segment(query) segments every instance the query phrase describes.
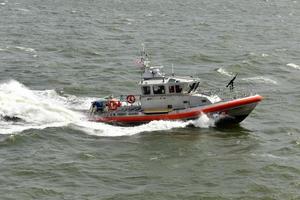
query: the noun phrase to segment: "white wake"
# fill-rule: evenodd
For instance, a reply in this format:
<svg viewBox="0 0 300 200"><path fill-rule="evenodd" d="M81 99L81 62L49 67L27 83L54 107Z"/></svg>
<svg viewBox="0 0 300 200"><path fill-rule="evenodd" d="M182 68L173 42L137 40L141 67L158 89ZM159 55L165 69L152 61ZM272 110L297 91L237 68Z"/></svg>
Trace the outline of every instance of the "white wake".
<svg viewBox="0 0 300 200"><path fill-rule="evenodd" d="M67 126L84 132L91 135L104 136L127 136L137 134L143 132L159 131L164 130L169 130L173 128L183 128L189 125L206 128L214 125L213 123L204 113L199 119L185 122L177 121L154 121L143 125L131 127L122 127L88 121L86 114L79 110L88 110L91 101L95 100L97 98L82 97L78 97L70 95L66 96L61 96L54 90L32 90L20 83L14 80L11 80L6 82L0 83L0 134L15 134L30 129L43 129L49 127L62 127Z"/></svg>
<svg viewBox="0 0 300 200"><path fill-rule="evenodd" d="M292 63L290 63L286 64L286 65L295 69L300 69L300 66L296 64Z"/></svg>
<svg viewBox="0 0 300 200"><path fill-rule="evenodd" d="M229 76L233 76L235 75L231 72L226 71L225 69L221 67L222 68L218 68L217 71L219 73L223 75L227 76L231 77Z"/></svg>

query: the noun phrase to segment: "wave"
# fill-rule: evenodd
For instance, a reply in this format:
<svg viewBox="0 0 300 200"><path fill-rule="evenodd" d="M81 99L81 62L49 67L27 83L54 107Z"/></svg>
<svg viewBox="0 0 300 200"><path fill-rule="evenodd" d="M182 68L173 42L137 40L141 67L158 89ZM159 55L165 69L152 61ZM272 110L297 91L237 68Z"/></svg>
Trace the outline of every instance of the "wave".
<svg viewBox="0 0 300 200"><path fill-rule="evenodd" d="M115 137L116 136L129 136L144 132L163 131L170 130L176 128L184 128L188 126L192 126L202 128L208 128L214 126L214 119L208 118L206 114L202 114L198 119L184 122L182 121L162 121L164 120L156 121L152 121L146 124L141 125L132 127L128 127L114 126L102 123L98 123L85 121L78 122L71 125L73 128L78 129L90 135L103 136Z"/></svg>
<svg viewBox="0 0 300 200"><path fill-rule="evenodd" d="M24 51L30 53L36 53L36 50L32 48L28 47L18 46L6 46L5 49L1 48L0 47L0 51L16 50Z"/></svg>
<svg viewBox="0 0 300 200"><path fill-rule="evenodd" d="M26 52L35 53L36 51L36 50L32 48L19 46L15 46L15 48Z"/></svg>
<svg viewBox="0 0 300 200"><path fill-rule="evenodd" d="M277 85L278 84L277 81L273 80L270 78L262 76L258 76L256 77L242 78L241 80L247 81L250 82L250 81L253 82L264 83Z"/></svg>
<svg viewBox="0 0 300 200"><path fill-rule="evenodd" d="M265 153L259 154L252 153L251 156L258 157L266 158L271 159L285 159L285 158L274 155L269 153Z"/></svg>
<svg viewBox="0 0 300 200"><path fill-rule="evenodd" d="M29 12L30 10L23 8L17 8L16 10L24 12Z"/></svg>
<svg viewBox="0 0 300 200"><path fill-rule="evenodd" d="M296 64L292 63L290 63L286 64L286 65L295 69L300 69L300 66Z"/></svg>
<svg viewBox="0 0 300 200"><path fill-rule="evenodd" d="M2 116L2 120L0 120L0 134L15 134L30 129L44 129L48 127L62 127L67 126L84 132L90 135L103 136L129 136L143 132L147 132L169 130L175 128L183 128L190 125L197 127L207 128L214 125L213 121L203 114L196 120L188 121L184 122L180 121L153 121L147 124L133 127L126 127L114 126L102 123L88 121L87 115L79 110L88 110L91 101L93 101L97 98L89 97L77 97L73 95L60 96L55 90L31 90L22 84L14 80L11 80L0 84L0 116ZM19 119L17 120L8 120L10 119Z"/></svg>
<svg viewBox="0 0 300 200"><path fill-rule="evenodd" d="M65 102L53 91L45 90L47 91L34 91L29 89L17 81L12 80L7 82L0 84L0 115L3 116L15 117L21 119L21 122L1 121L0 125L1 129L0 134L9 134L22 131L33 128L36 129L42 129L47 127L60 126L64 126L70 123L75 119L82 117L68 108L64 104ZM51 97L51 92L55 96Z"/></svg>
<svg viewBox="0 0 300 200"><path fill-rule="evenodd" d="M249 82L251 81L252 82L257 82L262 83L273 84L277 85L278 84L277 81L274 80L270 78L262 76L258 76L256 77L242 78L241 80ZM221 74L232 77L233 76L235 75L231 72L226 71L224 68L218 68L217 71L218 72ZM295 67L295 64L293 64L293 67ZM296 66L297 68L297 65Z"/></svg>
<svg viewBox="0 0 300 200"><path fill-rule="evenodd" d="M224 75L227 76L231 76L235 75L231 72L227 72L224 68L220 67L222 68L217 69L217 73L218 71L219 73Z"/></svg>

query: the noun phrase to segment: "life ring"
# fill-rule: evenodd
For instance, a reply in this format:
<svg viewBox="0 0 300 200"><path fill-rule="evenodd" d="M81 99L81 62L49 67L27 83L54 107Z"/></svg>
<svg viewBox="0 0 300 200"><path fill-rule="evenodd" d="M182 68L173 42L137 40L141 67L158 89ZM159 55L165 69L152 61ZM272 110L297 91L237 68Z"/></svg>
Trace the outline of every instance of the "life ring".
<svg viewBox="0 0 300 200"><path fill-rule="evenodd" d="M112 100L108 102L108 106L109 110L116 110L117 109L119 104L118 103L117 101Z"/></svg>
<svg viewBox="0 0 300 200"><path fill-rule="evenodd" d="M135 101L136 100L134 95L128 95L126 99L128 103L133 104Z"/></svg>

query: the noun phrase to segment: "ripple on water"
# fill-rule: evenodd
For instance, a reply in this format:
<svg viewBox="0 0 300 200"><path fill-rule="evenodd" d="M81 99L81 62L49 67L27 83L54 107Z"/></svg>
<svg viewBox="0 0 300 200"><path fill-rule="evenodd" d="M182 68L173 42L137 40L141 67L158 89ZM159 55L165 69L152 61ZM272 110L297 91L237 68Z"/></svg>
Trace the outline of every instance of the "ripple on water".
<svg viewBox="0 0 300 200"><path fill-rule="evenodd" d="M300 69L300 66L296 64L292 63L288 63L287 65L286 63L286 66L291 67L295 69Z"/></svg>
<svg viewBox="0 0 300 200"><path fill-rule="evenodd" d="M297 29L299 22L299 1L224 1L197 0L181 1L162 0L100 1L71 1L62 0L50 1L16 1L0 0L0 114L8 115L0 120L0 133L0 199L232 199L300 199L299 149L299 50ZM211 127L207 121L185 123L155 122L141 126L122 128L99 123L87 123L80 110L87 110L94 98L116 93L135 91L140 74L132 61L139 55L140 43L144 43L154 64L164 64L166 72L170 71L173 63L177 74L200 76L202 87L223 87L234 74L239 73L236 86L250 85L265 98L239 127L225 130ZM50 128L53 122L63 122L55 128ZM12 78L15 82L4 81ZM24 121L14 121L18 117Z"/></svg>

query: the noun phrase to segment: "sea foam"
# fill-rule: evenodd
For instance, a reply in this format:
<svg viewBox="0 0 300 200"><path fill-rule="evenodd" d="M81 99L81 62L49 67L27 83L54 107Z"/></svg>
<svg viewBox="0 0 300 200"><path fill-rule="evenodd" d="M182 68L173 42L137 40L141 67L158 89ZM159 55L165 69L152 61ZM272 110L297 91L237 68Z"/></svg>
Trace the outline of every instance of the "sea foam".
<svg viewBox="0 0 300 200"><path fill-rule="evenodd" d="M262 76L258 76L256 77L255 77L244 78L240 79L248 82L253 82L264 83L277 85L278 84L277 81L274 80L270 78Z"/></svg>
<svg viewBox="0 0 300 200"><path fill-rule="evenodd" d="M37 51L35 49L27 47L17 46L14 48L27 52L34 53Z"/></svg>
<svg viewBox="0 0 300 200"><path fill-rule="evenodd" d="M292 63L290 63L286 64L286 65L295 69L300 69L300 66L296 64Z"/></svg>
<svg viewBox="0 0 300 200"><path fill-rule="evenodd" d="M213 122L203 113L198 119L184 122L180 121L153 121L149 123L132 127L122 127L101 123L88 121L87 113L78 110L88 110L91 101L95 100L97 98L89 97L77 97L73 95L60 96L55 90L32 90L20 83L14 80L11 80L0 84L0 117L14 118L21 119L17 121L0 120L0 134L15 134L30 129L44 129L48 127L62 127L67 126L85 133L91 135L112 137L115 136L128 136L144 132L160 131L173 129L174 128L183 128L190 125L197 127L207 128L213 126Z"/></svg>
<svg viewBox="0 0 300 200"><path fill-rule="evenodd" d="M217 71L218 72L223 75L229 76L233 76L234 74L225 70L225 69L221 67L222 68L218 68Z"/></svg>

